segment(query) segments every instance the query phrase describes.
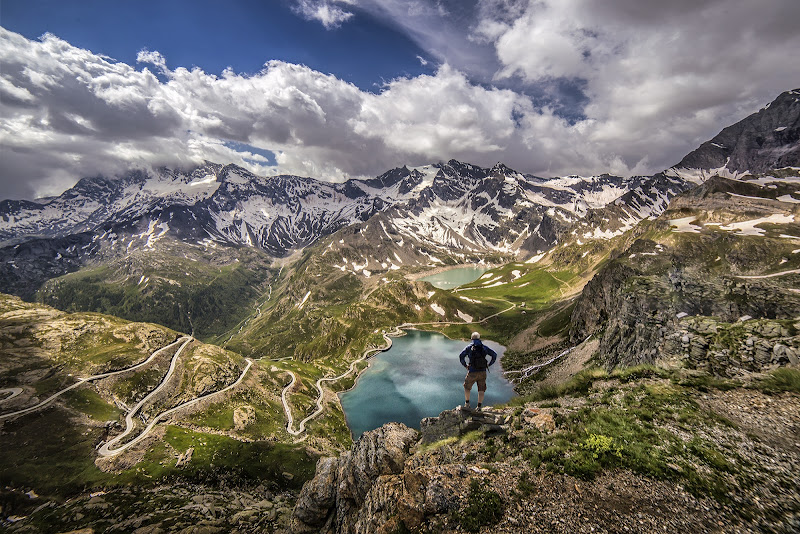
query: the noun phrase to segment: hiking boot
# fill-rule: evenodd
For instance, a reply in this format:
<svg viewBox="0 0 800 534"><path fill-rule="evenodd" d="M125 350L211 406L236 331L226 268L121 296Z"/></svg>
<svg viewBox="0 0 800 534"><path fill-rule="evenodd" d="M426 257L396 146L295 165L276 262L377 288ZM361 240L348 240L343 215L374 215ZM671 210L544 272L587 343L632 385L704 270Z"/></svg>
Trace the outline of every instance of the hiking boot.
<svg viewBox="0 0 800 534"><path fill-rule="evenodd" d="M480 402L477 406L475 411L480 412L482 411L482 405Z"/></svg>
<svg viewBox="0 0 800 534"><path fill-rule="evenodd" d="M469 403L464 403L460 408L462 411L471 412L472 410Z"/></svg>

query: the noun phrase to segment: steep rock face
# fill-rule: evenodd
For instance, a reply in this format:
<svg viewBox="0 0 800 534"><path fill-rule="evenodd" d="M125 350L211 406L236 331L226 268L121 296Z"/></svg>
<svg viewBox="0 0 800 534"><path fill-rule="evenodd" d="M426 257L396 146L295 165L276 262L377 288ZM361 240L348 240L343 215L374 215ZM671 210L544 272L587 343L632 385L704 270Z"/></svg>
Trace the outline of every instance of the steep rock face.
<svg viewBox="0 0 800 534"><path fill-rule="evenodd" d="M591 334L600 335L599 353L604 364L609 368L649 363L664 359L688 360L694 368L703 368L716 374L734 375L741 371L759 371L794 361L794 349L782 352L776 345L782 343L789 348L800 345L800 338L790 333L785 323L800 314L800 301L794 293L777 290L767 279L744 280L726 277L714 277L675 267L661 275L653 275L618 262L611 262L587 284L572 314L571 341L578 344ZM761 336L750 320L766 320L784 336L777 335ZM742 320L741 327L734 326Z"/></svg>
<svg viewBox="0 0 800 534"><path fill-rule="evenodd" d="M722 130L719 134L686 156L676 167L680 168L715 169L725 167L732 172L765 172L773 169L800 165L800 88L782 93L769 105L739 122Z"/></svg>
<svg viewBox="0 0 800 534"><path fill-rule="evenodd" d="M335 532L374 533L387 521L387 504L398 497L401 481L393 477L402 472L411 447L418 440L418 432L399 423L390 423L378 429L366 433L357 441L352 450L344 453L338 458L325 458L318 461L316 477L304 486L293 514L291 530L298 533Z"/></svg>

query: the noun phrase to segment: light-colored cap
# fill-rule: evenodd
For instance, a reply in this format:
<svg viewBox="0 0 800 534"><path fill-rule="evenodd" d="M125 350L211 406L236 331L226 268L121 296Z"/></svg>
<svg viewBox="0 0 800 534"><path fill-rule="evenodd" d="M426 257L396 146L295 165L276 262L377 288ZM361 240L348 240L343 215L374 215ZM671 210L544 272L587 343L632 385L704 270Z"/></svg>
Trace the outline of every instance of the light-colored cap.
<svg viewBox="0 0 800 534"><path fill-rule="evenodd" d="M471 339L475 340L476 339L480 339L480 333L478 332L473 332L471 335Z"/></svg>

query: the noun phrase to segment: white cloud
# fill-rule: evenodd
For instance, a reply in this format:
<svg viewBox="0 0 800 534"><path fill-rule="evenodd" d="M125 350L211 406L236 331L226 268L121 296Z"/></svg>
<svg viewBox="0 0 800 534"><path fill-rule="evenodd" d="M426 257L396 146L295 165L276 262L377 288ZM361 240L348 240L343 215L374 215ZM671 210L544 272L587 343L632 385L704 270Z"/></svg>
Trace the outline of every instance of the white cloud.
<svg viewBox="0 0 800 534"><path fill-rule="evenodd" d="M35 42L0 28L0 171L3 198L58 193L83 176L99 173L112 174L137 165L189 166L207 160L240 164L259 174L293 173L333 180L376 175L396 165L427 163L455 158L486 166L501 161L522 171L538 174L647 173L664 169L725 126L739 120L785 90L800 86L800 68L791 56L800 46L798 3L766 0L754 6L743 0L685 1L654 4L632 0L615 0L597 5L587 0L532 1L484 0L460 13L453 2L379 0L322 3L345 10L357 8L386 18L411 36L441 65L435 74L391 80L375 95L344 81L299 65L272 60L258 74L242 75L229 70L217 75L197 69L167 68L167 58L152 50L139 53L141 70L73 46L51 35ZM559 79L582 88L587 98L582 104L583 117L569 121L558 114L559 92L550 93L552 108L525 95L546 86L553 92ZM276 167L250 152L237 152L229 140L276 152Z"/></svg>
<svg viewBox="0 0 800 534"><path fill-rule="evenodd" d="M756 4L748 0L651 2L620 0L599 3L588 0L539 0L527 2L509 19L506 2L490 0L482 2L481 18L475 30L476 37L493 43L500 63L494 78L498 81L519 75L527 84L545 83L556 78L583 80L588 101L585 110L585 141L607 153L616 152L628 163L649 155L655 170L679 161L681 155L717 132L800 82L800 64L790 59L794 50L800 50L800 30L795 23L800 17L800 3L784 0L765 0Z"/></svg>
<svg viewBox="0 0 800 534"><path fill-rule="evenodd" d="M344 22L353 17L353 13L342 8L341 5L352 5L354 0L298 0L295 8L296 12L308 20L316 20L323 24L326 29L338 28Z"/></svg>

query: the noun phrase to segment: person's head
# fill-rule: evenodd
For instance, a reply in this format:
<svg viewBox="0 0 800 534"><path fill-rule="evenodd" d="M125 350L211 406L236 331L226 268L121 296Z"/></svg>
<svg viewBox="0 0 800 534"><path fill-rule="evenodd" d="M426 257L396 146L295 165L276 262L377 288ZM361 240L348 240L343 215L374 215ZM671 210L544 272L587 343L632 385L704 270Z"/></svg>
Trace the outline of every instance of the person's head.
<svg viewBox="0 0 800 534"><path fill-rule="evenodd" d="M480 333L478 332L473 332L471 336L471 339L474 340L479 340L480 338Z"/></svg>

